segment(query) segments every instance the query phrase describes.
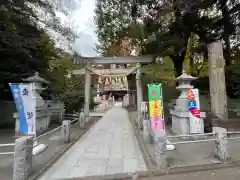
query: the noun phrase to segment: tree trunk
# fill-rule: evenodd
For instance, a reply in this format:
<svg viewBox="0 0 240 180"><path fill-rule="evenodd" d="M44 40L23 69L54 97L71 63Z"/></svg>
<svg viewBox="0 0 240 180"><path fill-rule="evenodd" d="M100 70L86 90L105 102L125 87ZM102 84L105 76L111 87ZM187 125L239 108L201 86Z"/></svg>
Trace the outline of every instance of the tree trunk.
<svg viewBox="0 0 240 180"><path fill-rule="evenodd" d="M181 75L183 67L183 63L184 59L185 58L181 59L181 56L174 56L172 59L174 65L175 77L177 77Z"/></svg>
<svg viewBox="0 0 240 180"><path fill-rule="evenodd" d="M174 65L175 77L177 77L181 75L182 73L183 68L183 64L187 48L187 42L183 48L185 48L179 53L174 53L177 55L171 55L170 57L172 60Z"/></svg>

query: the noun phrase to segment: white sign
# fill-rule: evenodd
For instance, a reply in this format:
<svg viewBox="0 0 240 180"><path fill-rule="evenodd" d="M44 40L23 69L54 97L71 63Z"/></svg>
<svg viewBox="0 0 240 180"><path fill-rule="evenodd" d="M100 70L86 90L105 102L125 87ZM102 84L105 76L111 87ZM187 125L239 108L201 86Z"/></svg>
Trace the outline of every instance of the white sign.
<svg viewBox="0 0 240 180"><path fill-rule="evenodd" d="M199 97L199 93L198 89L189 89L188 92L188 103L189 113L189 117L190 133L194 134L195 133L203 133L203 121L200 116L200 106Z"/></svg>
<svg viewBox="0 0 240 180"><path fill-rule="evenodd" d="M103 102L102 103L106 105L108 104L107 96L105 95L103 95Z"/></svg>
<svg viewBox="0 0 240 180"><path fill-rule="evenodd" d="M147 102L141 102L141 112L147 112L148 111Z"/></svg>
<svg viewBox="0 0 240 180"><path fill-rule="evenodd" d="M19 129L21 133L26 134L36 135L36 101L33 90L34 90L33 84L14 84L10 83L9 85L10 85L13 95L16 106L19 114L20 120L20 125Z"/></svg>

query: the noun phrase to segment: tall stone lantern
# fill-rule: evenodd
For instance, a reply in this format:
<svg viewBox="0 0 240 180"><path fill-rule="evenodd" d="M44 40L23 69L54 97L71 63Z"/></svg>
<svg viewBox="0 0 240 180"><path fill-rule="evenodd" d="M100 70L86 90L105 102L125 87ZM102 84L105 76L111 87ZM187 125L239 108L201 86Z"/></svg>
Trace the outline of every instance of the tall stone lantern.
<svg viewBox="0 0 240 180"><path fill-rule="evenodd" d="M45 86L49 84L49 82L41 77L40 77L38 72L37 71L34 75L34 76L24 79L23 81L29 83L33 83L34 90L34 94L36 98L36 128L37 134L42 132L46 130L48 127L50 123L50 120L51 114L48 110L44 100L41 96L40 93L48 87Z"/></svg>
<svg viewBox="0 0 240 180"><path fill-rule="evenodd" d="M190 119L190 114L188 108L188 89L193 88L195 88L190 84L192 80L196 80L198 78L188 75L183 69L182 75L176 78L176 79L179 83L179 85L176 89L180 90L181 94L180 95L176 101L176 105L173 110L172 108L170 111L170 113L172 117L172 129L175 133L180 134L186 135L190 134ZM199 134L200 133L204 133L204 127L203 118L207 117L206 116L205 112L200 112L200 122L201 126Z"/></svg>

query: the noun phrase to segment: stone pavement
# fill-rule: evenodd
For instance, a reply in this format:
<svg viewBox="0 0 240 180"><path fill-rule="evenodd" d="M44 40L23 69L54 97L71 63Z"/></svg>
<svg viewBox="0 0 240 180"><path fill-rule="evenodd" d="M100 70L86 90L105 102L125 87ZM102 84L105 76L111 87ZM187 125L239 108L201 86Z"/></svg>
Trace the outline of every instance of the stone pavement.
<svg viewBox="0 0 240 180"><path fill-rule="evenodd" d="M128 112L124 109L117 106L121 106L121 103L116 103L115 107L107 111L103 117L65 154L39 179L42 180L49 180L79 177L94 176L98 175L102 176L110 174L125 173L129 173L139 171L146 171L147 169L141 152L129 121Z"/></svg>

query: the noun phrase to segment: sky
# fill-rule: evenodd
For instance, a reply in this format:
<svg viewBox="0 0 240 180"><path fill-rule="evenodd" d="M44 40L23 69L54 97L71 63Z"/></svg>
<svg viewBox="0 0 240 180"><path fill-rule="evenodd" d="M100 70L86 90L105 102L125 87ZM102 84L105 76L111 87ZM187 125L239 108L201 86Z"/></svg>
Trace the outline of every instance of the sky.
<svg viewBox="0 0 240 180"><path fill-rule="evenodd" d="M96 28L94 22L94 18L95 14L94 12L95 8L95 4L96 0L63 0L64 5L69 13L68 19L72 22L72 29L77 33L79 37L76 40L73 47L74 47L75 51L80 53L83 56L96 56L98 55L96 51L94 50L97 43L98 42L96 32L95 34Z"/></svg>

